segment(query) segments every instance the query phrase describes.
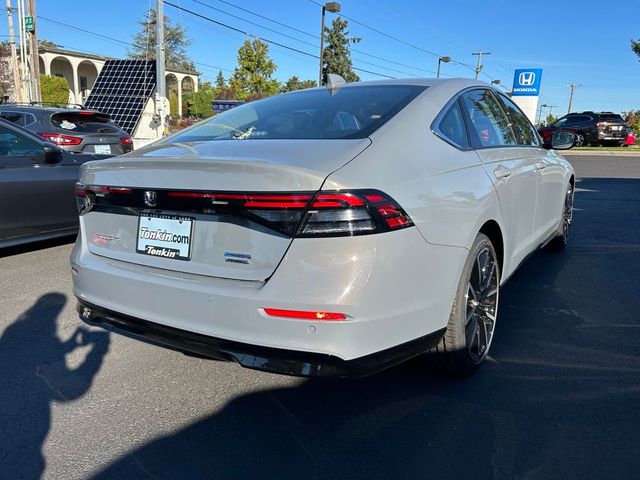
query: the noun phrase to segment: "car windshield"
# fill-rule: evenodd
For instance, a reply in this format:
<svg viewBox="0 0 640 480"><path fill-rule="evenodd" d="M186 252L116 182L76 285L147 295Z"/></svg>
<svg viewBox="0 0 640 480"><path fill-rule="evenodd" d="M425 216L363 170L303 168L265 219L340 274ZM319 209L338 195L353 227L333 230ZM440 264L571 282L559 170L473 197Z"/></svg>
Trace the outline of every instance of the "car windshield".
<svg viewBox="0 0 640 480"><path fill-rule="evenodd" d="M101 113L81 111L82 112L66 112L56 113L51 116L51 123L58 128L81 133L115 133L119 132L118 126L111 120L109 116Z"/></svg>
<svg viewBox="0 0 640 480"><path fill-rule="evenodd" d="M364 138L380 127L428 87L407 85L380 85L378 86L349 86L332 91L324 88L311 89L285 94L246 104L220 114L207 121L184 132L170 137L167 141L171 143L215 140L280 139L333 139Z"/></svg>

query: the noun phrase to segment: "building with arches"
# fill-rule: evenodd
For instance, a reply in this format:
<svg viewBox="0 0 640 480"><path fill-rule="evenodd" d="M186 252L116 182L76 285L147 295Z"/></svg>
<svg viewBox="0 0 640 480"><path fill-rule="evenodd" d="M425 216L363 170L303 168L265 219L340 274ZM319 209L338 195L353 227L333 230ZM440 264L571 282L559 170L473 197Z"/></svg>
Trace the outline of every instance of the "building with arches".
<svg viewBox="0 0 640 480"><path fill-rule="evenodd" d="M58 48L39 47L39 65L41 74L63 77L67 80L69 87L69 104L83 104L88 97L95 82L103 67L105 62L109 57ZM198 74L191 72L173 69L166 69L167 96L177 95L177 110L170 113L175 116L181 116L182 108L182 98L184 93L198 91Z"/></svg>

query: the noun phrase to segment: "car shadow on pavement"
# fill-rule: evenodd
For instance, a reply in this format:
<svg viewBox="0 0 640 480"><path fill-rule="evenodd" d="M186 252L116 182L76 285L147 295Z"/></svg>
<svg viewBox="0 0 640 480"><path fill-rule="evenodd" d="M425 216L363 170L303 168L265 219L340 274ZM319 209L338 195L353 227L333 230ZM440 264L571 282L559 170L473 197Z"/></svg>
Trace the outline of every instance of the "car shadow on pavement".
<svg viewBox="0 0 640 480"><path fill-rule="evenodd" d="M66 297L63 293L53 292L40 296L32 306L3 331L0 341L0 478L40 478L46 463L41 449L51 425L51 403L56 402L68 402L82 397L90 388L94 377L99 370L109 346L109 334L105 332L91 332L83 327L77 328L68 340L62 342L58 336L58 318L66 303ZM67 356L84 347L89 349L78 367L72 368L67 367Z"/></svg>
<svg viewBox="0 0 640 480"><path fill-rule="evenodd" d="M606 205L599 191L620 188L620 199L632 189L640 190L640 182L594 179L578 183L573 230L568 249L562 252L540 251L521 267L501 292L501 312L490 360L473 377L453 378L427 371L417 360L361 380L305 380L298 387L258 391L235 399L210 416L138 448L106 467L96 478L334 479L521 478L533 479L640 478L640 458L638 454L640 363L638 278L640 274L640 220L630 217L640 204ZM607 218L626 228L607 232Z"/></svg>

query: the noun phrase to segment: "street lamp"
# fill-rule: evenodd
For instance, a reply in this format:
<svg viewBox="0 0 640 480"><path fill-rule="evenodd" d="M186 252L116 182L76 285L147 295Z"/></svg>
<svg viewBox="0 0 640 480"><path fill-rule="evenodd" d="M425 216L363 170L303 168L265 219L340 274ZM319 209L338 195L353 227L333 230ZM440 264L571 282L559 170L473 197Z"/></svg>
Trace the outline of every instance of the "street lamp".
<svg viewBox="0 0 640 480"><path fill-rule="evenodd" d="M540 124L541 122L542 108L545 107L549 107L549 105L545 104L541 104L539 109L538 116L537 124Z"/></svg>
<svg viewBox="0 0 640 480"><path fill-rule="evenodd" d="M436 78L439 78L440 74L440 70L441 62L448 63L451 61L451 57L447 56L441 56L443 57L439 57L438 62L437 73Z"/></svg>
<svg viewBox="0 0 640 480"><path fill-rule="evenodd" d="M341 7L340 3L336 2L326 2L322 7L321 31L320 36L320 45L319 68L319 77L318 86L322 86L322 69L323 65L324 43L324 38L325 12L328 11L332 13L336 13L340 11Z"/></svg>

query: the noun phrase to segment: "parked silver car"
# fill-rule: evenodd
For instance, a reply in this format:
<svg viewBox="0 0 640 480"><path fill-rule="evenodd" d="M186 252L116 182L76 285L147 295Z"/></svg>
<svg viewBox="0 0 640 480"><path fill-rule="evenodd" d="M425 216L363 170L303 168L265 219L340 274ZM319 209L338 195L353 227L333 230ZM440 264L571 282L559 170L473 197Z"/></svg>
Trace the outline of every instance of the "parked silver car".
<svg viewBox="0 0 640 480"><path fill-rule="evenodd" d="M378 370L417 355L427 355L437 365L453 373L471 373L487 356L495 334L500 287L527 256L542 245L565 246L571 221L575 178L572 167L552 147L571 148L575 134L554 134L555 145L542 143L532 124L511 100L486 84L471 80L412 79L337 85L289 93L240 106L132 154L84 165L77 191L82 229L71 256L74 290L83 320L171 347L238 362L247 367L295 375L357 375Z"/></svg>

